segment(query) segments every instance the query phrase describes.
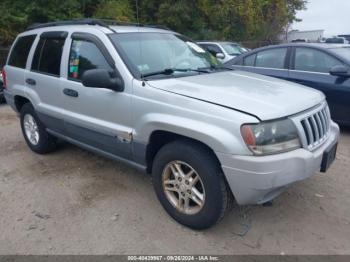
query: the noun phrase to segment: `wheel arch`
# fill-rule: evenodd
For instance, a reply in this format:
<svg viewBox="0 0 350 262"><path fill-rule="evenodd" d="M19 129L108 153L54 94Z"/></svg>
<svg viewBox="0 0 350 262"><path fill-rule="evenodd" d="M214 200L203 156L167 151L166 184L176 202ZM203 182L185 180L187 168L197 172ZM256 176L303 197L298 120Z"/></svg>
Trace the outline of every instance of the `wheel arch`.
<svg viewBox="0 0 350 262"><path fill-rule="evenodd" d="M33 104L32 103L29 99L23 96L19 95L15 95L14 97L14 101L15 107L18 112L20 112L24 104L29 103Z"/></svg>
<svg viewBox="0 0 350 262"><path fill-rule="evenodd" d="M205 149L213 158L220 167L221 168L220 162L216 155L214 150L208 145L204 142L188 136L181 134L165 130L154 130L149 137L149 141L146 147L146 151L145 153L147 172L151 174L154 159L159 150L164 146L172 142L181 140L186 142L195 144Z"/></svg>

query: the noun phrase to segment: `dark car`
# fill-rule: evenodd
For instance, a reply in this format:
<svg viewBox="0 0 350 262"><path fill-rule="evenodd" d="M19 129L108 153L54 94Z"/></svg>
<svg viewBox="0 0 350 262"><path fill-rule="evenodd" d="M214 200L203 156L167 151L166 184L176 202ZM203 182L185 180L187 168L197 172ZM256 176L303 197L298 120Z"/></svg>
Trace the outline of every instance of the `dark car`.
<svg viewBox="0 0 350 262"><path fill-rule="evenodd" d="M326 96L333 119L340 124L345 125L350 125L350 45L320 44L295 44L287 44L272 46L257 49L241 55L227 62L225 65L237 69L275 77L302 84L322 91Z"/></svg>

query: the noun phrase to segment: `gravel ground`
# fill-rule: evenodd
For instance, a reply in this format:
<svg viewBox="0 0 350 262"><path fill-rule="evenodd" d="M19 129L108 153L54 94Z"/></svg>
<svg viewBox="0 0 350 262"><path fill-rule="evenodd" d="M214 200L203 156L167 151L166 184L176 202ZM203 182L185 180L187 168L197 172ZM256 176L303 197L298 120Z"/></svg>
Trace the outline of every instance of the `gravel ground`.
<svg viewBox="0 0 350 262"><path fill-rule="evenodd" d="M317 174L310 179L296 184L278 198L271 207L254 206L236 207L216 226L206 231L193 231L176 223L167 215L158 202L152 188L150 177L139 172L123 164L105 159L68 144L62 144L56 152L43 156L32 153L26 145L20 131L19 121L14 112L6 105L0 105L0 254L203 254L350 254L350 129L343 129L337 159L328 174Z"/></svg>

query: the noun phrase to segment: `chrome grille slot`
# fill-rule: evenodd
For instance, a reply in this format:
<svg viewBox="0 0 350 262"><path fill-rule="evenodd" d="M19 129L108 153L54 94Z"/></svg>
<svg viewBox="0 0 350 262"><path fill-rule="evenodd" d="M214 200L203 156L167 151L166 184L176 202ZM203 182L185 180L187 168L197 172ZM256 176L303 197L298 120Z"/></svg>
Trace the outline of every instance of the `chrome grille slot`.
<svg viewBox="0 0 350 262"><path fill-rule="evenodd" d="M325 105L322 109L300 120L301 125L303 130L304 131L308 149L312 150L322 143L327 137L329 132L330 126L330 116L327 105L326 107Z"/></svg>

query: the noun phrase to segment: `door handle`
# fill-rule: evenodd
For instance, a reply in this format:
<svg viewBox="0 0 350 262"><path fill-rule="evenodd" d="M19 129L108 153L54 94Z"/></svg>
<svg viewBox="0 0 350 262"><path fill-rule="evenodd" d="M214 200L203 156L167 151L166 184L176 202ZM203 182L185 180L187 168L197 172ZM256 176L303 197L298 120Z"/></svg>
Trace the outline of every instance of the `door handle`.
<svg viewBox="0 0 350 262"><path fill-rule="evenodd" d="M78 92L74 90L66 88L63 90L63 93L68 96L74 97L78 97Z"/></svg>
<svg viewBox="0 0 350 262"><path fill-rule="evenodd" d="M34 79L28 78L26 79L26 83L33 86L36 85L36 81Z"/></svg>

